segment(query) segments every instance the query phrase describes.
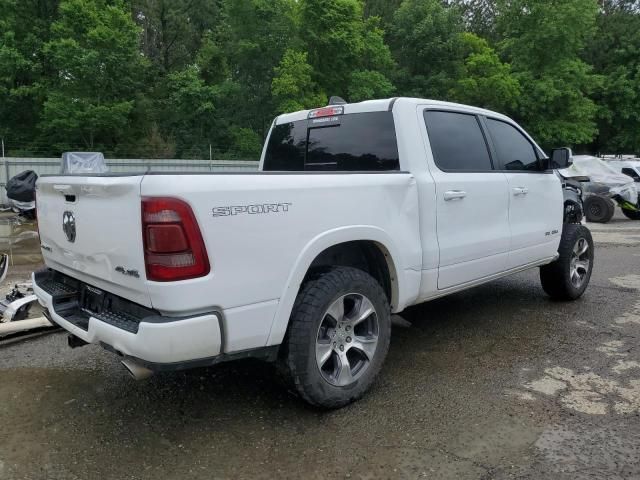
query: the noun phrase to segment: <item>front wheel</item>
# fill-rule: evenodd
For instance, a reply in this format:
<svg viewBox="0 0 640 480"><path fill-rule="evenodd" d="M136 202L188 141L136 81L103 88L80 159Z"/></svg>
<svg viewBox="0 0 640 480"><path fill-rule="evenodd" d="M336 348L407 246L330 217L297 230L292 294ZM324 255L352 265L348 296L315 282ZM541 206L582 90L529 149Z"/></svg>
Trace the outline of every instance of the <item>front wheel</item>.
<svg viewBox="0 0 640 480"><path fill-rule="evenodd" d="M591 234L588 228L582 225L574 224L564 224L562 236L558 251L559 257L556 261L540 268L540 278L543 289L552 298L558 300L574 300L582 296L589 283L593 268L594 260L594 246Z"/></svg>
<svg viewBox="0 0 640 480"><path fill-rule="evenodd" d="M365 272L358 269L347 267L335 267L327 272L320 274L305 283L295 303L285 344L284 360L293 384L301 397L311 404L325 408L339 408L360 398L370 387L380 370L389 348L391 327L389 302L379 283Z"/></svg>

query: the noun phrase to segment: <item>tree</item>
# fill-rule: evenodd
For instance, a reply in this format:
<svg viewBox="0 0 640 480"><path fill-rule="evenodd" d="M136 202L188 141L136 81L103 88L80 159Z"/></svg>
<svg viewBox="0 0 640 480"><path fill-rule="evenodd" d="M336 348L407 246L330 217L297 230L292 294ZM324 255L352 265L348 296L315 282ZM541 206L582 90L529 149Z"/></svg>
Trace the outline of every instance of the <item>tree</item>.
<svg viewBox="0 0 640 480"><path fill-rule="evenodd" d="M488 40L496 40L495 24L496 22L496 0L453 0L451 3L459 8L462 14L466 28L469 32L473 33Z"/></svg>
<svg viewBox="0 0 640 480"><path fill-rule="evenodd" d="M502 0L498 6L497 29L502 37L501 50L509 60L522 87L522 93L516 115L537 139L546 146L553 146L569 144L578 145L590 142L596 132L595 115L597 109L590 96L598 86L599 78L593 75L591 67L580 59L585 44L594 32L596 15L598 7L595 0L565 0L561 9L552 0Z"/></svg>
<svg viewBox="0 0 640 480"><path fill-rule="evenodd" d="M502 112L513 112L517 106L521 93L521 89L518 80L513 73L509 64L501 62L496 51L490 47L487 41L471 33L464 32L461 39L464 48L465 56L461 76L456 81L450 93L451 97L456 101L470 104Z"/></svg>
<svg viewBox="0 0 640 480"><path fill-rule="evenodd" d="M447 97L452 85L462 74L463 46L461 41L462 25L461 18L457 10L445 7L439 0L404 0L394 16L390 34L390 43L399 67L395 77L400 94L405 95L443 99Z"/></svg>
<svg viewBox="0 0 640 480"><path fill-rule="evenodd" d="M128 9L123 1L113 1L108 4L103 0L62 0L60 7L60 17L52 26L52 40L45 45L44 52L56 72L56 76L48 79L41 128L45 137L61 146L80 143L87 149L108 148L118 142L127 132L136 94L139 87L145 64L138 52L138 29L132 20Z"/></svg>
<svg viewBox="0 0 640 480"><path fill-rule="evenodd" d="M225 0L223 4L224 23L221 27L220 38L229 67L231 78L236 85L238 96L228 100L235 102L235 108L229 111L231 122L254 130L264 137L271 123L276 108L271 94L275 68L281 61L285 52L295 38L296 30L294 19L295 2L291 0Z"/></svg>
<svg viewBox="0 0 640 480"><path fill-rule="evenodd" d="M319 90L312 78L313 68L307 63L307 53L287 49L280 63L275 69L275 76L272 82L272 94L277 106L277 113L283 113L325 105L327 101L327 96Z"/></svg>
<svg viewBox="0 0 640 480"><path fill-rule="evenodd" d="M383 86L382 91L388 91L390 83L386 76L392 69L394 63L389 49L384 41L384 34L379 25L379 19L375 17L365 19L361 0L301 0L300 27L301 37L308 54L308 61L313 70L315 80L327 94L345 96L354 93L361 99L370 97L361 97L369 92L377 93L375 89L362 89L363 77L369 75L369 86Z"/></svg>
<svg viewBox="0 0 640 480"><path fill-rule="evenodd" d="M19 148L26 153L40 153L39 145L33 145L34 129L42 114L43 96L42 84L52 72L43 54L43 46L50 38L49 26L55 20L58 0L0 0L0 76L0 136L8 140L14 152Z"/></svg>
<svg viewBox="0 0 640 480"><path fill-rule="evenodd" d="M364 13L365 17L379 17L383 26L385 29L392 23L394 14L402 2L402 0L364 0Z"/></svg>
<svg viewBox="0 0 640 480"><path fill-rule="evenodd" d="M202 40L207 33L217 28L220 17L220 10L217 2L208 0L134 0L132 7L133 15L136 22L142 27L141 48L146 57L160 70L167 73L174 70L183 68L193 60L196 53L200 49Z"/></svg>
<svg viewBox="0 0 640 480"><path fill-rule="evenodd" d="M395 90L394 86L381 72L366 70L356 70L351 75L348 93L350 101L355 102L371 99L388 97L392 95Z"/></svg>
<svg viewBox="0 0 640 480"><path fill-rule="evenodd" d="M607 153L640 153L640 14L637 10L637 2L610 2L605 10L598 15L597 24L597 34L593 36L586 53L585 58L603 78L602 87L593 97L598 105L598 134L592 147L596 151ZM636 10L630 7L630 3L636 3Z"/></svg>

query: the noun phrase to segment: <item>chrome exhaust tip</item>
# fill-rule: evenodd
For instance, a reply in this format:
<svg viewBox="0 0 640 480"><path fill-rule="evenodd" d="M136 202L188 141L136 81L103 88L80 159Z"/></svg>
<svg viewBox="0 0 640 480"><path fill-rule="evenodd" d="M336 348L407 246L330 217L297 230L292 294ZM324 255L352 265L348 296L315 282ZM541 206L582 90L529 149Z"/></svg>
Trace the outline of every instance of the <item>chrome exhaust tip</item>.
<svg viewBox="0 0 640 480"><path fill-rule="evenodd" d="M136 380L143 380L148 378L152 376L154 372L151 370L131 360L127 359L120 362L123 363L122 364L131 376Z"/></svg>

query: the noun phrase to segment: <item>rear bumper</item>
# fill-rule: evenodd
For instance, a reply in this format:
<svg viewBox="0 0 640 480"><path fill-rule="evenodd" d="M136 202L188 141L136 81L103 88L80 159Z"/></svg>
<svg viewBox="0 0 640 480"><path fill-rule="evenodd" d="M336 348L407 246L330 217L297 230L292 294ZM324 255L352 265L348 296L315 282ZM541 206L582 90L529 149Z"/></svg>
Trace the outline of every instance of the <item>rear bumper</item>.
<svg viewBox="0 0 640 480"><path fill-rule="evenodd" d="M222 338L220 326L220 316L216 312L183 318L164 317L150 310L115 297L111 308L100 315L101 318L80 307L80 287L86 286L72 279L67 283L60 283L59 274L51 270L42 270L33 274L33 283L34 293L42 305L48 310L51 320L58 325L86 342L102 344L122 355L135 358L153 364L174 364L214 358L221 353ZM127 308L120 309L126 303Z"/></svg>

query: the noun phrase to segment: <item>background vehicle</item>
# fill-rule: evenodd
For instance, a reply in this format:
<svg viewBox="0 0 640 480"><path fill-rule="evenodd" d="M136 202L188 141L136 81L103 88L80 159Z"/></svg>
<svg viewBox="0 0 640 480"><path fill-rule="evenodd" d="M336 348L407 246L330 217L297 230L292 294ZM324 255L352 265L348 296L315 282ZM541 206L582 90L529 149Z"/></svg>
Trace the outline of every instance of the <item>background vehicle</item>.
<svg viewBox="0 0 640 480"><path fill-rule="evenodd" d="M640 200L637 185L632 178L622 171L629 169L620 162L604 161L595 157L583 155L574 157L572 166L566 170L567 175L584 175L589 177L590 181L583 184L585 216L588 222L605 223L610 221L615 212L615 204L619 205L624 215L631 219L640 219Z"/></svg>
<svg viewBox="0 0 640 480"><path fill-rule="evenodd" d="M390 313L529 268L539 267L543 289L554 299L572 300L580 297L588 285L593 265L593 243L588 229L578 223L563 224L564 201L561 183L543 152L520 127L504 115L468 106L427 100L402 98L340 105L282 115L274 121L262 155L260 173L197 175L168 174L43 176L38 183L38 218L44 259L48 268L34 274L34 290L54 321L77 337L73 343L97 342L123 356L134 376L150 370L185 368L250 356L279 361L297 392L311 404L339 408L363 395L378 374L390 345ZM556 164L567 163L566 150L558 150Z"/></svg>
<svg viewBox="0 0 640 480"><path fill-rule="evenodd" d="M635 159L633 160L629 160L611 161L607 162L611 167L623 174L631 177L636 184L640 183L640 160ZM640 196L639 194L638 201L635 205L624 203L620 204L623 214L628 218L634 220L640 220Z"/></svg>

